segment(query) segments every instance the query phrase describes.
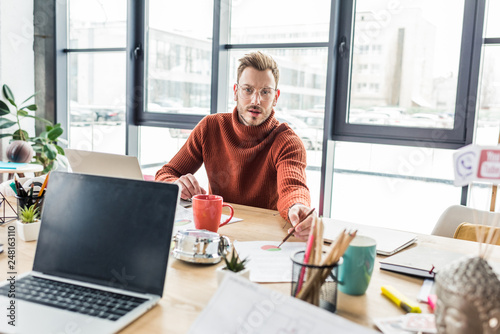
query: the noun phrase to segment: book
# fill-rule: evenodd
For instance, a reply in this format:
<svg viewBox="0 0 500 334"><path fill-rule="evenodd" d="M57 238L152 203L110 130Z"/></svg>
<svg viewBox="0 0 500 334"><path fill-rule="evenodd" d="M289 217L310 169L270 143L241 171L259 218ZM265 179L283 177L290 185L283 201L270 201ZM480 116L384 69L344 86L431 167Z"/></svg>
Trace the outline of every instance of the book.
<svg viewBox="0 0 500 334"><path fill-rule="evenodd" d="M401 273L424 278L434 278L441 268L446 265L467 255L423 246L417 246L386 258L380 261L380 269Z"/></svg>
<svg viewBox="0 0 500 334"><path fill-rule="evenodd" d="M324 226L324 240L332 242L344 229L351 230L358 230L357 234L368 236L376 240L377 245L376 246L377 254L382 255L392 255L416 242L417 238L417 235L412 233L385 228L365 225L348 222L326 218L323 218Z"/></svg>

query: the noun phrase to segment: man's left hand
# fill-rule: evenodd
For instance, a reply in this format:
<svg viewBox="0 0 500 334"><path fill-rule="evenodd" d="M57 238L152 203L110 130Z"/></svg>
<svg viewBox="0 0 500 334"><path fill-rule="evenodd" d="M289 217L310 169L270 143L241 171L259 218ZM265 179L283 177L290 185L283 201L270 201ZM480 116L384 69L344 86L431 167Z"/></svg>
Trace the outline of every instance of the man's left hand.
<svg viewBox="0 0 500 334"><path fill-rule="evenodd" d="M295 204L290 208L288 212L288 216L292 226L295 226L295 231L294 236L298 238L303 240L307 240L311 229L311 225L313 220L313 218L316 214L315 212L305 219L304 221L300 222L310 211L311 209L306 206L302 204ZM291 232L292 228L291 227L288 231L289 234Z"/></svg>

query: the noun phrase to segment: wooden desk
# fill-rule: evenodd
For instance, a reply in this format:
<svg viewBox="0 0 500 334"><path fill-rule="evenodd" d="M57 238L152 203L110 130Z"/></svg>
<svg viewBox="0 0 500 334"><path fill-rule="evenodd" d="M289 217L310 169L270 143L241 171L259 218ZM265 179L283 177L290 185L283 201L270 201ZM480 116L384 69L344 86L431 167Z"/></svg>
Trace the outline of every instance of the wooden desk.
<svg viewBox="0 0 500 334"><path fill-rule="evenodd" d="M121 333L186 333L195 319L208 303L211 297L217 288L215 273L215 268L222 265L196 265L179 261L171 257L169 261L164 296L158 305L124 329ZM380 270L378 262L382 257L378 256L376 262L374 272L367 293L362 296L350 296L339 292L337 314L360 324L374 328L373 322L374 318L404 315L404 312L380 294L380 285L390 284L404 293L409 297L415 298L419 291L423 280L403 275ZM272 240L281 241L286 234L287 229L281 229L285 222L276 211L255 208L238 205L233 205L236 217L244 219L243 221L222 227L219 232L234 241ZM418 244L445 250L451 250L467 254L478 254L478 244L473 242L426 235L419 235ZM17 256L18 273L22 273L31 270L36 242L24 242L18 239ZM268 287L288 295L290 291L290 283L264 284ZM0 255L0 280L6 280L6 274L7 260L5 252ZM500 262L500 246L493 246L492 260ZM7 227L0 227L0 242L5 244L7 235ZM421 307L424 313L429 313L428 305L422 303Z"/></svg>

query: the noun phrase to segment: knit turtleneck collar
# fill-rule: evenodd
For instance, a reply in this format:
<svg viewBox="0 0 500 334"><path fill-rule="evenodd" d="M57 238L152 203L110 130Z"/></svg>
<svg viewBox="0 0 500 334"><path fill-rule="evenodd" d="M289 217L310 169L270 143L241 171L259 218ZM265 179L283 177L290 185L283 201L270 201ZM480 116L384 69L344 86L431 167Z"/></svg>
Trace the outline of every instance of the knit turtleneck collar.
<svg viewBox="0 0 500 334"><path fill-rule="evenodd" d="M274 116L275 114L274 109L268 118L261 124L257 126L248 126L241 123L240 124L237 108L236 106L233 111L232 118L233 128L239 140L244 141L248 141L252 142L259 141L268 136L279 124L279 123Z"/></svg>

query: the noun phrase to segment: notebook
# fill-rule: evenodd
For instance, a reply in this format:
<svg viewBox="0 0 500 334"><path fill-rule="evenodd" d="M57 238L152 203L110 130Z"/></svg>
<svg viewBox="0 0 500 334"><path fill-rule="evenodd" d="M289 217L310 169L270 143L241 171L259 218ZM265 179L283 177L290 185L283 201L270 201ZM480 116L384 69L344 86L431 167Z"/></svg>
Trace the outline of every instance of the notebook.
<svg viewBox="0 0 500 334"><path fill-rule="evenodd" d="M377 244L376 248L379 255L392 255L414 243L417 239L417 235L412 233L396 230L353 223L337 220L327 218L323 218L324 226L324 239L328 241L333 241L344 229L351 230L357 230L359 234L371 237L375 239Z"/></svg>
<svg viewBox="0 0 500 334"><path fill-rule="evenodd" d="M65 333L69 331L81 333L115 333L150 309L159 301L163 293L176 207L179 196L178 186L174 184L141 181L52 171L46 194L39 237L32 271L14 279L15 297L9 296L12 286L10 281L4 282L0 288L0 307L14 317L3 316L0 320L0 333ZM13 312L9 309L14 301ZM14 320L15 327L8 322Z"/></svg>
<svg viewBox="0 0 500 334"><path fill-rule="evenodd" d="M465 256L464 254L421 246L417 246L412 248L391 256L380 261L380 269L411 275L424 278L434 278L435 276L442 267Z"/></svg>
<svg viewBox="0 0 500 334"><path fill-rule="evenodd" d="M72 171L76 173L96 175L117 177L140 180L144 179L137 157L122 155L105 153L71 149L64 149L65 153Z"/></svg>

